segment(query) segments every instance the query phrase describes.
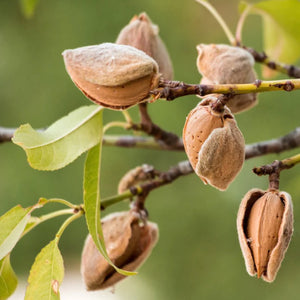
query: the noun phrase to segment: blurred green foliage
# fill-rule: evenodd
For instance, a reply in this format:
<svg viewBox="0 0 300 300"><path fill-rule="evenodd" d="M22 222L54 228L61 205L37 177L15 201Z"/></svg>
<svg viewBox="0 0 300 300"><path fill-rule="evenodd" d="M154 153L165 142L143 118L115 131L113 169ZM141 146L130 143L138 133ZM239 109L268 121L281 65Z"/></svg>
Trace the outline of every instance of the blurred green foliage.
<svg viewBox="0 0 300 300"><path fill-rule="evenodd" d="M216 22L207 11L194 1L90 0L39 1L34 17L27 19L22 15L19 1L0 1L0 126L17 127L21 124L29 123L35 128L46 127L72 110L90 103L73 84L65 71L61 53L65 49L105 42L114 42L121 28L127 24L133 15L145 11L160 28L160 34L168 48L174 65L175 79L196 84L200 79L195 63L197 53L195 47L199 43L227 43L226 37ZM247 161L238 177L226 192L220 192L202 183L196 176L190 175L151 193L147 202L151 220L158 223L160 230L160 240L146 264L141 269L138 276L146 281L148 293L135 292L135 277L128 280L130 293L122 295L124 299L157 299L273 299L297 299L300 292L300 258L298 254L300 248L298 200L300 196L299 183L299 166L283 172L280 187L292 195L295 213L295 231L285 259L275 282L268 284L250 277L246 272L237 237L235 225L236 215L240 200L247 191L254 187L267 188L267 178L259 178L250 171L253 167L295 154L297 149L278 155L271 155ZM83 156L64 169L53 172L42 172L31 169L21 148L11 143L0 145L0 202L0 215L20 202L23 207L36 203L39 197L61 197L76 203L82 203ZM238 125L244 134L247 143L273 138L284 134L299 126L299 90L289 94L284 92L266 93L259 96L261 103L250 111L237 116ZM166 170L171 165L187 158L184 153L171 153L137 149L104 148L102 168L102 196L115 194L118 181L127 170L143 163L153 164L157 169ZM17 273L27 275L37 253L53 238L64 218L61 217L44 223L19 242L12 254L11 262ZM186 116L199 100L195 97L184 97L172 102L159 101L149 107L154 120L165 129L181 134ZM75 268L79 273L80 254L87 231L83 217L66 230L60 244L67 269ZM252 15L247 21L244 32L244 43L262 51L262 30L260 18ZM217 1L211 1L233 29L238 19L238 1ZM123 118L119 112L104 111L105 122ZM123 203L109 209L106 213L119 209L126 209L128 205ZM45 212L59 207L54 204L41 210ZM134 107L130 112L137 118L137 111ZM256 67L260 78L260 66Z"/></svg>

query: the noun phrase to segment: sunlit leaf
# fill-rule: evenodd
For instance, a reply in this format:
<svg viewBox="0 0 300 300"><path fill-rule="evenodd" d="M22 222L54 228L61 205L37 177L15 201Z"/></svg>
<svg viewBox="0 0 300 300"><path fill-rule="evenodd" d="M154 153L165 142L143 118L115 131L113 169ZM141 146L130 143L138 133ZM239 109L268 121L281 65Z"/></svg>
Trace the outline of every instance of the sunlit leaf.
<svg viewBox="0 0 300 300"><path fill-rule="evenodd" d="M0 259L0 300L4 300L11 296L14 292L17 286L18 282L16 275L13 270L10 263L10 255L6 255L1 261Z"/></svg>
<svg viewBox="0 0 300 300"><path fill-rule="evenodd" d="M40 0L20 0L21 9L23 13L26 18L31 18L33 15L35 11L37 5L39 1Z"/></svg>
<svg viewBox="0 0 300 300"><path fill-rule="evenodd" d="M105 245L103 235L100 218L100 176L101 154L101 143L90 150L89 150L85 164L84 175L84 203L86 222L90 233L98 249L105 259L120 273L124 275L132 275L137 273L131 272L119 269L112 263L108 256Z"/></svg>
<svg viewBox="0 0 300 300"><path fill-rule="evenodd" d="M58 120L43 132L36 131L28 124L20 126L16 131L12 140L16 144L20 146L25 150L29 164L32 168L40 170L55 170L64 167L73 161L83 153L94 146L99 143L99 129L101 125L102 116L102 107L100 106L93 105L79 108L68 115Z"/></svg>
<svg viewBox="0 0 300 300"><path fill-rule="evenodd" d="M32 267L30 273L28 280L29 284L26 291L25 300L56 300L60 299L60 295L59 288L62 282L64 276L64 272L63 259L59 250L57 243L58 241L55 239L42 249L40 253L38 254Z"/></svg>
<svg viewBox="0 0 300 300"><path fill-rule="evenodd" d="M286 63L294 63L300 56L300 1L296 0L268 0L253 4L251 11L253 13L262 15L263 21L264 43L264 50L271 59ZM245 8L245 1L240 5L240 9Z"/></svg>
<svg viewBox="0 0 300 300"><path fill-rule="evenodd" d="M32 208L23 208L20 206L16 206L0 217L0 260L8 254L14 247L20 238L28 221L30 216L29 214Z"/></svg>

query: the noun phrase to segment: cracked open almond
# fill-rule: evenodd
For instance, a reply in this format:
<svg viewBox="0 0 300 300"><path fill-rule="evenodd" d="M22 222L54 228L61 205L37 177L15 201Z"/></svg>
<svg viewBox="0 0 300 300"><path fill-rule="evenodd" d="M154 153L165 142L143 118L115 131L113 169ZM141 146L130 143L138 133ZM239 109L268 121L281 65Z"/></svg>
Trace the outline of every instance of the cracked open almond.
<svg viewBox="0 0 300 300"><path fill-rule="evenodd" d="M279 268L283 259L291 238L293 230L293 209L291 197L288 193L275 190L264 191L259 189L251 189L244 197L240 205L237 221L237 227L240 244L248 273L252 276L257 275L258 278L262 277L262 279L268 282L274 281Z"/></svg>
<svg viewBox="0 0 300 300"><path fill-rule="evenodd" d="M245 151L245 144L243 136L238 127L234 118L229 109L225 107L224 111L220 113L215 112L210 106L210 102L218 99L214 96L210 95L203 101L198 104L188 115L183 131L183 140L186 153L195 172L205 184L209 184L220 190L226 190L229 185L237 175L241 169L244 161Z"/></svg>
<svg viewBox="0 0 300 300"><path fill-rule="evenodd" d="M203 76L200 84L232 84L253 83L256 79L256 74L253 68L254 64L254 60L250 53L240 47L236 47L220 44L201 44L197 46L198 53L197 66L199 71ZM257 102L257 93L250 93L235 96L227 102L227 105L230 109L232 113L238 113L248 109L255 105Z"/></svg>
<svg viewBox="0 0 300 300"><path fill-rule="evenodd" d="M130 271L135 271L147 258L150 254L158 239L158 228L156 224L151 222L141 223L138 216L135 212L129 211L128 212L114 213L106 217L102 221L102 228L107 252L110 259L117 267ZM91 236L88 235L83 249L81 263L81 273L88 290L95 290L108 288L127 277L118 273L105 259L98 250Z"/></svg>
<svg viewBox="0 0 300 300"><path fill-rule="evenodd" d="M130 46L110 43L105 43L98 45L90 46L67 50L63 52L66 69L76 86L91 100L96 103L109 108L117 110L125 109L146 100L149 96L149 92L157 86L160 76L157 63L149 56L142 51Z"/></svg>

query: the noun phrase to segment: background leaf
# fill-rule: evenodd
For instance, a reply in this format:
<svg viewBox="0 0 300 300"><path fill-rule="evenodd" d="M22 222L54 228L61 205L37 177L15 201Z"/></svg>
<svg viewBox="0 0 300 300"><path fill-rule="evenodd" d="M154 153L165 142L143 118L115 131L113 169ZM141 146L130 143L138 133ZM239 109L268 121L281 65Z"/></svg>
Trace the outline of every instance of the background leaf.
<svg viewBox="0 0 300 300"><path fill-rule="evenodd" d="M262 16L263 20L264 46L264 50L271 59L286 63L294 63L300 56L300 1L296 0L270 0L253 4L251 12ZM244 3L241 3L240 9L244 8ZM263 74L268 77L268 72ZM273 75L273 72L269 73Z"/></svg>
<svg viewBox="0 0 300 300"><path fill-rule="evenodd" d="M13 270L10 263L10 255L6 255L1 261L0 259L0 300L2 300L6 299L11 296L14 292L17 286L18 282L16 275Z"/></svg>
<svg viewBox="0 0 300 300"><path fill-rule="evenodd" d="M26 291L25 300L55 300L60 299L59 287L62 282L64 276L64 272L63 259L60 252L57 244L58 240L56 239L45 246L37 256L33 265L31 269L28 281L29 284Z"/></svg>
<svg viewBox="0 0 300 300"><path fill-rule="evenodd" d="M26 18L31 18L34 14L36 7L39 1L40 0L20 0L21 9L23 13Z"/></svg>
<svg viewBox="0 0 300 300"><path fill-rule="evenodd" d="M115 268L118 273L125 275L133 275L137 273L133 272L130 272L117 268L109 258L106 249L101 225L100 216L100 177L101 155L101 143L90 150L89 150L85 164L84 173L84 204L86 221L89 231L97 247L100 252L108 262Z"/></svg>
<svg viewBox="0 0 300 300"><path fill-rule="evenodd" d="M40 170L55 170L64 167L73 161L83 153L100 142L98 133L102 118L102 107L100 106L92 105L79 108L72 112L68 115L58 120L42 133L35 130L28 124L20 126L16 131L13 138L13 142L21 147L25 150L29 164L32 168Z"/></svg>
<svg viewBox="0 0 300 300"><path fill-rule="evenodd" d="M8 254L14 247L18 241L22 234L29 218L29 214L32 209L32 207L27 208L23 208L18 205L10 210L6 213L0 217L0 260Z"/></svg>

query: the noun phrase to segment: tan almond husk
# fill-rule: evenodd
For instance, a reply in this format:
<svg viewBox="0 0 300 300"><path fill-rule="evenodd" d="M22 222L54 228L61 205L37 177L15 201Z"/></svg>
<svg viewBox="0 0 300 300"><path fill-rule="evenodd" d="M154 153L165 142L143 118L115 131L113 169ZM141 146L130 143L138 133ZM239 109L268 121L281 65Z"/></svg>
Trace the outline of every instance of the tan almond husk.
<svg viewBox="0 0 300 300"><path fill-rule="evenodd" d="M217 99L214 95L209 95L204 101L200 102L196 108L191 111L187 118L183 131L183 139L185 150L190 162L196 173L205 184L209 184L221 190L225 190L237 175L241 169L244 161L245 151L245 144L243 136L237 126L234 117L226 107L223 113L217 113L212 110L209 103Z"/></svg>
<svg viewBox="0 0 300 300"><path fill-rule="evenodd" d="M211 185L221 190L226 190L231 183L240 171L243 165L245 156L245 142L243 136L238 127L234 118L225 118L223 127L214 129L199 151L199 155L198 162L196 166L196 173Z"/></svg>
<svg viewBox="0 0 300 300"><path fill-rule="evenodd" d="M120 194L124 192L131 187L139 183L144 182L152 178L150 173L153 168L152 166L145 164L141 165L143 166L137 166L137 167L130 170L123 176L119 182L118 189L118 194Z"/></svg>
<svg viewBox="0 0 300 300"><path fill-rule="evenodd" d="M252 276L256 275L261 266L257 267L255 256L253 253L253 247L251 246L252 238L248 235L249 217L251 210L256 202L263 197L278 197L284 205L284 209L280 226L277 229L277 241L274 246L272 241L261 241L262 247L265 247L265 251L269 251L268 261L266 267L264 261L262 264L264 270L260 274L264 281L270 282L274 281L289 244L293 230L293 207L291 197L288 193L273 190L265 192L265 191L258 189L252 189L243 197L239 210L237 220L237 227L240 245L245 261L247 272ZM269 209L271 222L276 228L275 220L278 212ZM270 226L266 226L265 230L266 232L261 235L266 236L274 234L274 230L270 223ZM267 218L269 215L262 212L257 220L257 223L261 223L261 218ZM258 230L263 231L261 225L255 225ZM280 218L280 213L281 209L279 206L278 213L279 211L278 218ZM261 264L260 260L257 264Z"/></svg>
<svg viewBox="0 0 300 300"><path fill-rule="evenodd" d="M154 59L158 64L160 73L162 74L164 79L168 80L172 80L173 76L173 69L171 60L168 52L164 44L159 35L159 30L158 26L153 24L147 14L144 12L139 15L133 17L129 24L122 29L116 41L117 44L121 44L128 45L135 47L143 51Z"/></svg>
<svg viewBox="0 0 300 300"><path fill-rule="evenodd" d="M113 263L119 267L128 271L134 271L146 260L157 241L158 237L158 228L156 224L149 222L145 224L140 223L137 214L130 211L130 212L115 213L110 215L102 220L102 226L104 238L108 255ZM81 273L88 290L95 290L107 288L127 277L116 272L114 268L110 265L100 253L94 243L92 237L88 234L83 250L81 264Z"/></svg>
<svg viewBox="0 0 300 300"><path fill-rule="evenodd" d="M198 53L197 62L198 71L203 75L203 77L200 84L225 84L254 83L257 76L254 70L254 60L250 53L239 47L235 47L221 44L215 45L217 44L201 44L197 46ZM230 109L232 113L238 113L253 107L257 102L257 93L248 93L250 94L237 95L228 101L227 105Z"/></svg>
<svg viewBox="0 0 300 300"><path fill-rule="evenodd" d="M142 51L130 46L107 43L84 47L64 51L63 55L67 71L73 81L84 94L91 100L106 107L119 110L127 108L136 104L148 98L150 90L156 87L159 81L158 66L156 62Z"/></svg>

